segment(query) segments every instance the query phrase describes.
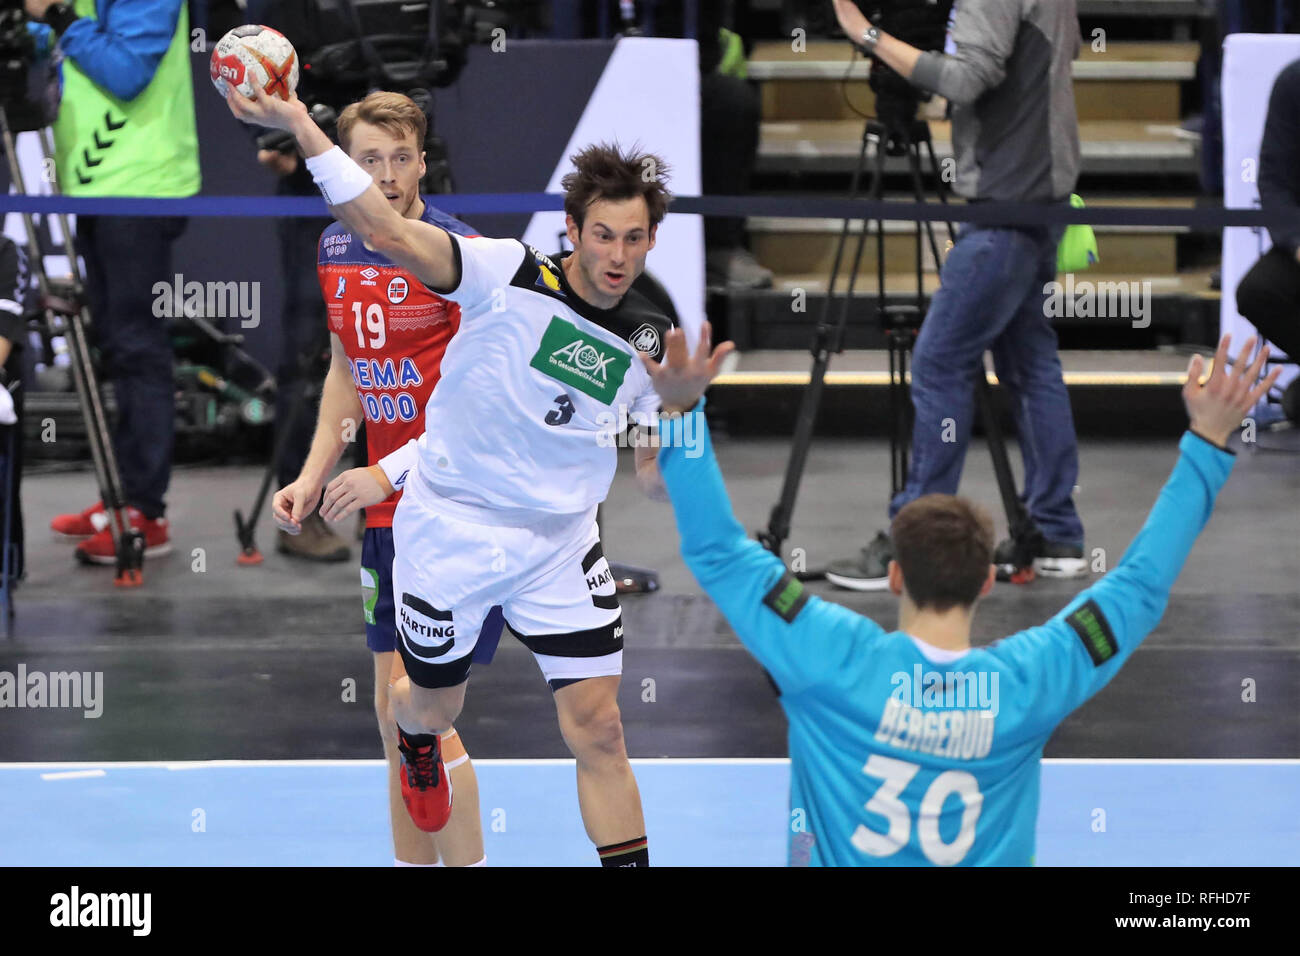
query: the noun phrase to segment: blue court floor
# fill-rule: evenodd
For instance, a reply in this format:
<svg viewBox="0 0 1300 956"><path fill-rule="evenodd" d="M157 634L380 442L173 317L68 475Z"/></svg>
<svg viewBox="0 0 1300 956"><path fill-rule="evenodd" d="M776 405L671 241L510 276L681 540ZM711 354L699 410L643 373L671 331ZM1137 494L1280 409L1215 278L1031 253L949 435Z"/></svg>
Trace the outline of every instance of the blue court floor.
<svg viewBox="0 0 1300 956"><path fill-rule="evenodd" d="M226 762L189 763L0 764L0 864L37 866L160 865L278 865L383 866L392 865L383 762L379 761ZM1037 860L1040 866L1079 865L1295 865L1300 840L1300 761L1166 761L1046 760L1043 769ZM763 759L677 760L633 760L645 810L653 864L683 866L784 865L789 762ZM476 760L488 863L496 866L597 865L579 819L573 761Z"/></svg>

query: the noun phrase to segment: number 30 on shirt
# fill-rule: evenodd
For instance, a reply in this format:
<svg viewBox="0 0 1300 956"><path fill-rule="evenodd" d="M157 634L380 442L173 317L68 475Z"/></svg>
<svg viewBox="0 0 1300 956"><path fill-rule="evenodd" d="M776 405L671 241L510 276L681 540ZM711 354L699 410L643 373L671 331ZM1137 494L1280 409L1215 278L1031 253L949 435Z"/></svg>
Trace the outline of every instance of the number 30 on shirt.
<svg viewBox="0 0 1300 956"><path fill-rule="evenodd" d="M372 303L366 308L364 318L365 325L363 330L363 323L362 304L358 301L353 301L352 307L355 323L355 329L359 348L383 349L386 341L386 329L382 307L377 303Z"/></svg>
<svg viewBox="0 0 1300 956"><path fill-rule="evenodd" d="M975 776L963 771L949 770L938 775L927 789L921 801L917 826L921 851L932 864L943 866L956 865L962 861L974 842L983 800ZM888 857L900 851L910 840L912 821L909 807L898 798L921 768L915 763L873 754L863 769L864 774L879 779L883 782L864 808L888 821L888 831L882 834L860 824L851 837L851 844L862 853L876 857ZM939 819L948 797L956 794L964 805L959 830L952 842L944 842L939 831Z"/></svg>

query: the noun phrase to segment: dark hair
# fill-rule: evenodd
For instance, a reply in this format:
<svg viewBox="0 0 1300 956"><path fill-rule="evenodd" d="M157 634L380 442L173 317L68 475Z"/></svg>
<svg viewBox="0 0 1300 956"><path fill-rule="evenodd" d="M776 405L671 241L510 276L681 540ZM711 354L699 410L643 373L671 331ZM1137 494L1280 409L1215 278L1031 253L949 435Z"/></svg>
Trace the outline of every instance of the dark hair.
<svg viewBox="0 0 1300 956"><path fill-rule="evenodd" d="M407 132L414 132L417 151L423 151L427 127L427 115L410 97L403 94L385 91L373 91L362 100L348 105L339 116L337 126L339 142L345 152L349 152L352 130L357 122L364 122L382 129L397 140L403 138Z"/></svg>
<svg viewBox="0 0 1300 956"><path fill-rule="evenodd" d="M890 526L894 555L901 568L907 593L918 609L929 608L942 613L957 605L966 608L973 606L987 577L994 549L992 520L985 509L966 499L948 494L930 494L914 500L899 511Z"/></svg>
<svg viewBox="0 0 1300 956"><path fill-rule="evenodd" d="M587 209L598 200L622 201L640 196L646 200L651 228L662 222L671 197L665 185L669 177L670 169L667 163L655 154L643 153L635 146L626 154L618 144L601 143L587 147L570 158L576 170L563 177L561 184L565 194L565 211L582 230Z"/></svg>

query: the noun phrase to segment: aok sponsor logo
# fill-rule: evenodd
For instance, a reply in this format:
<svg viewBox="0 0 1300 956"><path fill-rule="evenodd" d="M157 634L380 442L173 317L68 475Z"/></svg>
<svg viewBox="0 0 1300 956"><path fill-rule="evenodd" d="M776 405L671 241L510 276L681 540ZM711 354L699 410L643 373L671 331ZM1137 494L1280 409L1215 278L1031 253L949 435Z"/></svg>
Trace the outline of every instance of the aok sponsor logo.
<svg viewBox="0 0 1300 956"><path fill-rule="evenodd" d="M608 405L612 405L616 393L623 383L631 362L631 356L612 345L587 334L558 316L554 316L530 365L552 378L571 386Z"/></svg>

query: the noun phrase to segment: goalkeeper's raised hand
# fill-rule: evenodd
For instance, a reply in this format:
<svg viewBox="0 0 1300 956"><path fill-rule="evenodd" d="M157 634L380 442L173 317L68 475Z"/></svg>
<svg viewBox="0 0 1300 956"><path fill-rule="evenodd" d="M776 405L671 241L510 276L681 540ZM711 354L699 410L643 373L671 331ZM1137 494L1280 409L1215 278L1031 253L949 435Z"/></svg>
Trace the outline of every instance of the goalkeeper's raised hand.
<svg viewBox="0 0 1300 956"><path fill-rule="evenodd" d="M1203 357L1195 354L1188 364L1188 379L1183 390L1183 397L1189 416L1191 430L1220 447L1225 447L1229 436L1240 426L1243 417L1275 383L1282 370L1279 365L1261 381L1259 375L1269 353L1269 346L1265 346L1253 362L1248 363L1247 358L1255 346L1256 338L1250 338L1231 366L1228 361L1231 335L1224 335L1220 340L1210 376L1203 384L1201 380L1205 365Z"/></svg>
<svg viewBox="0 0 1300 956"><path fill-rule="evenodd" d="M670 413L686 411L695 405L709 384L717 375L726 356L734 350L734 343L727 341L712 350L711 343L711 325L706 321L702 326L698 345L693 355L687 353L686 334L680 327L670 330L665 338L664 363L656 362L643 353L640 354L662 403L663 410Z"/></svg>

